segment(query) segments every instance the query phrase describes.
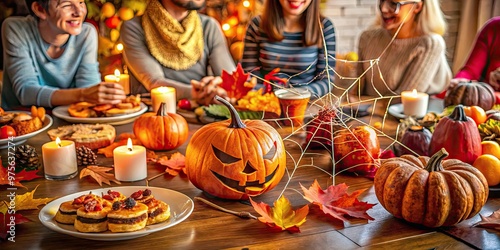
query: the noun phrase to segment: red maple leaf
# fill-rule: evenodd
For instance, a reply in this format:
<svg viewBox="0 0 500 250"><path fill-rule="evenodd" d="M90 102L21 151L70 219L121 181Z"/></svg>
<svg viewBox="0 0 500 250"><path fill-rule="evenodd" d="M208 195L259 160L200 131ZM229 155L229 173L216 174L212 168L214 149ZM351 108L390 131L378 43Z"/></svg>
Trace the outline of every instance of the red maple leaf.
<svg viewBox="0 0 500 250"><path fill-rule="evenodd" d="M159 158L156 162L157 163L166 166L165 172L166 172L173 176L177 176L181 171L185 174L186 173L185 166L185 156L178 152L172 154L169 160L168 156L163 156Z"/></svg>
<svg viewBox="0 0 500 250"><path fill-rule="evenodd" d="M245 73L240 63L238 63L236 70L231 74L223 70L221 77L223 81L219 86L226 90L228 97L238 100L247 94L254 87L252 83L248 81L249 77L249 73Z"/></svg>
<svg viewBox="0 0 500 250"><path fill-rule="evenodd" d="M4 239L5 240L11 236L9 232L12 225L13 224L17 226L18 225L26 222L30 222L31 220L18 213L9 214L9 213L3 214L5 213L0 213L0 238ZM14 220L11 220L11 216L14 216ZM14 232L15 234L15 229Z"/></svg>
<svg viewBox="0 0 500 250"><path fill-rule="evenodd" d="M271 83L277 84L285 86L287 82L287 79L281 78L276 76L276 74L280 72L280 68L275 68L265 75L264 78L267 81L264 81L264 93L271 93L273 90Z"/></svg>
<svg viewBox="0 0 500 250"><path fill-rule="evenodd" d="M17 173L8 170L0 164L0 185L7 185L19 187L26 188L23 184L19 183L22 181L27 181L31 180L42 177L38 175L37 174L38 170L35 170L27 171L24 169L21 171Z"/></svg>
<svg viewBox="0 0 500 250"><path fill-rule="evenodd" d="M292 233L300 232L299 226L303 224L306 220L306 217L309 211L309 207L306 205L296 210L293 210L289 201L285 196L281 196L279 199L274 202L274 206L272 209L268 204L261 202L260 203L254 202L250 197L250 201L256 212L262 216L257 219L270 227L282 230L286 230Z"/></svg>
<svg viewBox="0 0 500 250"><path fill-rule="evenodd" d="M372 220L375 220L365 212L376 204L370 204L366 202L360 202L357 198L360 194L366 190L366 189L357 190L349 195L347 192L348 186L344 183L333 186L334 185L329 186L326 190L322 190L316 179L309 189L307 189L300 184L305 195L304 198L314 204L318 205L323 212L337 219L344 221L349 221L345 216L346 215L357 218Z"/></svg>

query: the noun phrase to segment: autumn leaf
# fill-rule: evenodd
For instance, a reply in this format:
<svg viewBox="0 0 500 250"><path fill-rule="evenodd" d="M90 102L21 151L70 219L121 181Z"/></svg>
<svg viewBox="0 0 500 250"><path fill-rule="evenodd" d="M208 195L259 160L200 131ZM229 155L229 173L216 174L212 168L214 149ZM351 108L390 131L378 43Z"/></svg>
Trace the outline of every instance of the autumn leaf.
<svg viewBox="0 0 500 250"><path fill-rule="evenodd" d="M47 204L49 202L53 200L55 198L44 198L34 199L33 197L35 192L38 187L37 185L31 192L26 192L25 194L21 195L16 195L15 198L15 209L16 211L27 210L38 209L38 206Z"/></svg>
<svg viewBox="0 0 500 250"><path fill-rule="evenodd" d="M159 158L156 162L156 163L166 167L165 172L166 172L173 176L177 176L181 171L185 174L185 156L178 152L173 153L170 158L169 160L168 156L163 156Z"/></svg>
<svg viewBox="0 0 500 250"><path fill-rule="evenodd" d="M366 202L361 202L356 198L367 189L363 189L355 191L349 195L347 192L348 186L344 183L333 186L334 185L329 186L326 190L322 190L316 179L309 189L307 189L300 184L301 187L305 195L304 198L314 204L318 205L323 212L337 219L344 221L349 221L345 216L346 215L357 218L372 220L375 220L365 212L376 204L370 204Z"/></svg>
<svg viewBox="0 0 500 250"><path fill-rule="evenodd" d="M18 208L10 207L9 209L9 203L6 201L1 201L0 204L0 238L4 239L5 240L8 236L12 236L9 232L12 225L13 224L17 225L22 224L28 222L32 221L31 220L16 212ZM12 220L12 215L14 218L14 220Z"/></svg>
<svg viewBox="0 0 500 250"><path fill-rule="evenodd" d="M16 173L12 171L10 173L9 172L7 168L3 167L0 162L0 185L7 185L19 187L26 188L24 185L19 182L23 181L27 181L39 178L42 176L37 175L38 170L25 171L27 170L23 169L21 172ZM10 178L9 180L9 175L10 174Z"/></svg>
<svg viewBox="0 0 500 250"><path fill-rule="evenodd" d="M275 68L265 75L264 78L266 80L264 83L264 93L271 93L273 89L271 83L278 84L285 86L286 85L288 80L284 78L277 77L276 74L280 72L280 68Z"/></svg>
<svg viewBox="0 0 500 250"><path fill-rule="evenodd" d="M156 162L156 160L158 157L154 151L150 150L146 150L146 156L147 162Z"/></svg>
<svg viewBox="0 0 500 250"><path fill-rule="evenodd" d="M221 77L223 82L219 86L226 90L227 94L229 98L238 100L245 96L249 91L253 89L254 85L250 82L248 82L249 74L245 73L240 63L238 63L236 70L231 74L222 69Z"/></svg>
<svg viewBox="0 0 500 250"><path fill-rule="evenodd" d="M104 154L106 158L110 158L113 157L113 150L118 147L120 146L127 145L127 142L129 137L127 137L113 143L106 147L98 149L97 153L100 154ZM141 145L141 143L138 139L132 138L131 137L132 144L135 145Z"/></svg>
<svg viewBox="0 0 500 250"><path fill-rule="evenodd" d="M96 180L101 187L103 182L111 186L110 181L116 182L114 183L118 184L122 183L116 179L114 175L114 174L109 173L105 173L107 172L113 169L113 168L106 167L102 167L91 165L81 170L80 175L80 180L84 177L89 176Z"/></svg>
<svg viewBox="0 0 500 250"><path fill-rule="evenodd" d="M296 210L293 210L289 201L285 196L281 196L279 199L274 202L274 206L272 209L269 205L262 202L258 203L254 202L250 197L250 201L255 211L261 215L258 220L264 223L273 228L277 228L282 230L286 230L292 233L300 232L299 227L301 225L306 221L306 217L309 211L309 207L306 205Z"/></svg>
<svg viewBox="0 0 500 250"><path fill-rule="evenodd" d="M473 226L487 228L496 230L500 230L500 209L495 211L489 216L487 217L482 216L484 215L479 214L481 218L481 221L480 221L473 225Z"/></svg>
<svg viewBox="0 0 500 250"><path fill-rule="evenodd" d="M131 133L122 133L118 135L117 138L119 141L123 140L127 141L129 137L130 138L133 139L137 138L135 136L135 134Z"/></svg>

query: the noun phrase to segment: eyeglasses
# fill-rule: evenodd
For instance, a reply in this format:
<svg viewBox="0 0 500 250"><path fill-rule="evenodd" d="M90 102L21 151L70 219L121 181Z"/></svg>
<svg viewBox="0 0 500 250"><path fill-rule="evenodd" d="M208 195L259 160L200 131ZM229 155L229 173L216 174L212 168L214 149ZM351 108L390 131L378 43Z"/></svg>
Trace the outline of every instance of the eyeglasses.
<svg viewBox="0 0 500 250"><path fill-rule="evenodd" d="M422 0L406 1L402 1L398 2L387 0L379 0L379 8L382 12L382 8L385 2L386 4L387 2L389 11L395 14L398 14L400 9L402 5L419 3Z"/></svg>

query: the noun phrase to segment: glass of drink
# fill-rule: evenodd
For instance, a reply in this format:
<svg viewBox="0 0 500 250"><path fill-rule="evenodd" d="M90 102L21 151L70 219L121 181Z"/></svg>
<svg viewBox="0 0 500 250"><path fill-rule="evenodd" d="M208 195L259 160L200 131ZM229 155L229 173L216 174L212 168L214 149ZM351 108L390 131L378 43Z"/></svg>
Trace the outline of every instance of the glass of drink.
<svg viewBox="0 0 500 250"><path fill-rule="evenodd" d="M294 127L298 127L302 126L306 109L311 96L311 92L306 88L300 87L295 88L286 88L280 89L275 91L275 94L279 100L280 105L281 109L281 118L288 118L284 120L284 124L287 126L293 125Z"/></svg>

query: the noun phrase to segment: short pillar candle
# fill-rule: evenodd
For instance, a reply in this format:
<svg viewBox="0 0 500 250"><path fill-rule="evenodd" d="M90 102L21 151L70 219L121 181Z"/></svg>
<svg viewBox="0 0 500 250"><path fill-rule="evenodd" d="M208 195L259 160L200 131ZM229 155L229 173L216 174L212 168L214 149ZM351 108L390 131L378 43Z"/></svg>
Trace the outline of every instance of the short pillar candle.
<svg viewBox="0 0 500 250"><path fill-rule="evenodd" d="M42 153L44 173L46 179L53 180L61 180L70 179L76 176L78 171L75 144L73 141L65 140L60 140L58 136L55 141L48 142L42 145Z"/></svg>
<svg viewBox="0 0 500 250"><path fill-rule="evenodd" d="M177 104L176 99L176 92L175 88L162 86L163 87L158 87L151 90L151 98L153 110L153 112L157 112L161 103L163 102L166 104L167 108L167 113L176 113L176 108Z"/></svg>
<svg viewBox="0 0 500 250"><path fill-rule="evenodd" d="M414 89L413 91L403 91L401 94L401 98L403 107L403 111L404 115L409 116L413 116L418 118L423 117L427 113L428 105L428 101L429 97L427 93L418 92Z"/></svg>
<svg viewBox="0 0 500 250"><path fill-rule="evenodd" d="M147 176L147 172L146 149L142 146L136 145L132 145L131 139L129 138L126 146L120 146L114 149L113 152L114 162L115 178L120 181L127 181L131 182L145 179Z"/></svg>

